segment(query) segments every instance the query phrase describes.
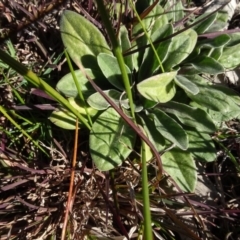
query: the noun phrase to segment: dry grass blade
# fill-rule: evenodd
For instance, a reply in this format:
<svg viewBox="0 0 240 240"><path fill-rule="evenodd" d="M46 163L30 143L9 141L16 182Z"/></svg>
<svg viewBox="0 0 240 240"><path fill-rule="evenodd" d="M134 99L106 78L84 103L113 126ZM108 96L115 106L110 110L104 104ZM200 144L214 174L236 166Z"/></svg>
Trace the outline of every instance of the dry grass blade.
<svg viewBox="0 0 240 240"><path fill-rule="evenodd" d="M73 212L72 211L72 207L74 203L73 200L73 193L74 183L75 171L77 154L78 144L78 120L77 118L76 125L75 136L74 147L72 164L72 168L70 182L68 196L68 200L66 206L64 221L62 229L61 239L64 240L66 236L66 230L68 221L69 213Z"/></svg>

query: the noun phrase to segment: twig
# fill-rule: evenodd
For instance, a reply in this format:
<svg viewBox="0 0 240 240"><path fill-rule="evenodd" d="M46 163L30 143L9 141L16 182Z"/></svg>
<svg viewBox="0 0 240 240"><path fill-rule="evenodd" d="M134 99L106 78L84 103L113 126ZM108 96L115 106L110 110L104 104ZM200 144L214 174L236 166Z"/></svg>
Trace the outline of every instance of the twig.
<svg viewBox="0 0 240 240"><path fill-rule="evenodd" d="M72 204L73 198L72 200L73 190L74 182L75 170L77 154L78 138L78 119L76 119L76 127L75 136L74 147L74 151L72 165L72 169L70 183L68 196L68 200L67 202L65 214L64 221L62 229L61 240L64 240L66 235L66 231L67 225L68 220L69 212L72 212L72 208L73 202Z"/></svg>

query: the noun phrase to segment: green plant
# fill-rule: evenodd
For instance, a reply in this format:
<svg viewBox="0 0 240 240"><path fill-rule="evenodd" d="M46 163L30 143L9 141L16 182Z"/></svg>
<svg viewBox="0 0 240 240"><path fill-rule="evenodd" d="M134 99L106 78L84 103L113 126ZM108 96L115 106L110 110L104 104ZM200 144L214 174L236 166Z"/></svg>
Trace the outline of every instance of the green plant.
<svg viewBox="0 0 240 240"><path fill-rule="evenodd" d="M171 22L179 22L185 16L180 1L174 5L174 11L164 15L164 8L168 10L169 4L163 7L155 1L138 1L136 6L132 5L132 10L136 10L137 22L133 21L130 25L132 29L128 29L123 24L120 28L117 41L113 31L107 22L109 38L111 39L111 48L100 31L84 18L74 12L66 11L62 14L60 28L64 44L68 52L67 57L71 73L63 77L57 84L57 90L66 96L67 100L33 73L0 50L0 58L21 74L35 86L42 89L59 102L59 108L51 114L50 120L58 126L68 129L75 129L76 117L81 121L80 127L86 126L90 131L90 152L95 165L101 170L106 171L121 165L126 158L137 161L142 168L142 187L144 207L144 231L148 227L147 239L151 239L151 217L148 190L152 191L153 186L149 188L148 177L152 172L147 163L160 156L163 164L163 168L184 191L194 191L196 180L196 173L195 160L212 161L217 157L212 135L217 129L225 127L223 122L233 118L239 118L239 111L240 97L233 91L223 86L213 84L205 78L235 67L240 64L239 56L239 34L220 34L213 38L200 38L201 34L219 27L218 22L222 19L222 15L217 13L193 19L183 26L174 26ZM80 70L74 71L68 58L68 53ZM129 155L133 152L140 151L140 157L136 154ZM159 162L159 172L162 173L161 162ZM149 13L145 15L145 9L151 9ZM138 135L142 138L141 142L137 140ZM162 201L160 195L156 201ZM162 227L153 221L157 226ZM0 110L5 113L5 109Z"/></svg>
<svg viewBox="0 0 240 240"><path fill-rule="evenodd" d="M150 140L159 153L163 153L161 157L165 171L169 173L182 189L193 192L196 182L196 171L194 159L205 161L212 161L216 158L215 147L210 135L219 127L222 122L239 116L239 98L235 92L223 86L217 86L204 79L202 73L215 75L236 66L240 63L237 57L233 61L229 61L230 53L236 52L239 39L234 35L223 34L211 39L198 39L198 35L211 30L211 26L216 22L218 12L207 18L193 27L171 37L173 33L183 28L174 28L170 21L173 16L162 15L164 10L160 5L156 5L147 18L143 19L142 24L138 23L132 29L132 39L137 38L130 43L128 31L123 24L120 29L119 38L123 52L128 50L133 46L139 48L149 43L146 34L142 34L142 26L146 28L152 42L162 41L153 47L125 56L125 68L131 82L131 89L134 101L134 108L137 124L141 125ZM60 28L64 44L73 61L79 66L80 62L85 68L85 73L79 70L75 72L85 98L91 107L101 112L93 124L90 136L90 151L94 162L99 169L104 171L109 170L121 164L129 155L135 147L136 132L130 128L99 92L91 93L95 91L84 74L86 73L99 86L103 88L105 93L127 116L131 117L129 99L126 95L126 89L122 81L121 71L117 59L112 53L102 34L89 22L81 16L69 11L65 11L62 16ZM67 97L77 97L77 90L70 73L58 82L57 89ZM52 121L58 121L60 126L67 122L51 117ZM147 145L148 161L153 157L151 151ZM179 9L182 14L173 17L182 18L183 11L180 4ZM75 121L72 121L72 128L75 128ZM171 150L165 152L171 146Z"/></svg>
<svg viewBox="0 0 240 240"><path fill-rule="evenodd" d="M114 109L110 107L111 103L104 98L101 93L96 91L84 74L95 82L103 90L106 96L119 107L119 111L134 122L142 127L153 147L146 146L147 160L152 158L152 148L156 149L161 154L164 168L184 190L193 191L196 183L196 172L194 160L213 161L216 157L214 145L210 135L226 121L239 116L239 98L235 92L223 86L215 85L205 79L203 74L214 75L235 67L239 64L238 50L239 42L239 34L220 34L216 37L201 39L197 35L216 28L216 21L221 18L215 13L207 17L193 20L193 26L186 29L182 27L175 27L171 24L171 20L178 21L184 16L180 2L175 7L178 13L163 14L164 10L160 5L156 4L144 19L138 23L133 25L131 36L124 25L121 26L115 48L115 55L119 54L118 41L123 51L125 64L120 68L119 61L112 53L109 46L100 31L84 18L67 10L62 16L60 27L63 41L71 58L78 66L82 64L84 68L84 72L80 70L72 71L58 82L56 89L68 97L68 102L63 98L38 77L1 51L1 59L20 73L34 85L41 88L61 103L62 107L52 113L50 120L59 126L69 129L74 129L76 115L91 130L90 137L90 148L93 161L100 170L109 170L119 165L127 158L134 148L137 132L122 119ZM122 84L122 69L125 69L127 80ZM148 6L137 5L137 10ZM82 94L81 100L77 99L80 90ZM92 117L94 122L91 128L91 121ZM131 104L130 98L134 98ZM150 42L152 47L147 46ZM140 51L136 49L145 49Z"/></svg>
<svg viewBox="0 0 240 240"><path fill-rule="evenodd" d="M222 122L239 117L239 103L240 99L235 92L223 86L215 85L205 79L203 74L214 75L221 73L230 68L236 67L240 63L238 46L240 40L237 34L222 34L216 37L207 39L200 39L197 35L211 30L211 26L215 26L218 13L215 13L199 22L197 18L193 21L196 25L177 34L184 27L175 27L170 23L173 16L176 21L181 19L184 15L180 1L178 5L178 15L162 14L164 10L160 5L156 5L147 17L133 27L131 36L124 25L121 26L118 37L123 53L131 49L138 49L152 42L157 44L142 51L124 55L125 69L130 81L134 107L134 113L132 115L129 97L126 93L129 89L123 84L121 71L118 60L113 54L103 36L97 28L82 16L70 11L65 11L62 16L60 26L63 42L71 58L78 66L83 64L85 73L80 70L75 71L78 83L81 87L84 97L91 108L99 111L90 133L90 150L93 161L100 170L106 171L118 166L126 159L135 147L136 133L119 115L110 105L100 92L96 92L85 75L89 76L119 108L130 118L143 128L144 132L161 156L164 169L178 184L184 191L193 191L196 183L196 169L194 160L212 161L216 158L215 147L210 135L221 126ZM67 97L77 98L78 93L72 75L68 74L58 82L57 89ZM61 127L66 121L52 116L50 119ZM147 160L149 161L153 156L150 148L146 145ZM74 116L69 128L75 129ZM234 52L235 59L230 59ZM145 28L145 35L142 29ZM64 110L58 113L63 114Z"/></svg>

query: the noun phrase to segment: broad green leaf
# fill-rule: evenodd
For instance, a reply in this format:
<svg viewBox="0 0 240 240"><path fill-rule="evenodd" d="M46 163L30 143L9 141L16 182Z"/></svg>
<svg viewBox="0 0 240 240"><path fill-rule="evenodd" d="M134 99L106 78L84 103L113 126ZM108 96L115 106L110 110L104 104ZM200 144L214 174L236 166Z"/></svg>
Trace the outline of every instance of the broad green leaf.
<svg viewBox="0 0 240 240"><path fill-rule="evenodd" d="M225 115L226 118L233 117L237 117L239 114L239 110L240 110L239 106L236 105L234 101L223 92L216 88L214 88L214 85L198 84L194 78L192 78L198 86L200 90L200 91L197 95L193 95L187 92L186 92L189 97L199 105L212 110L221 112L221 114Z"/></svg>
<svg viewBox="0 0 240 240"><path fill-rule="evenodd" d="M65 109L61 108L59 109L57 109L52 112L49 118L49 120L57 126L65 129L74 130L76 127L76 116L71 113ZM93 118L95 117L98 112L98 111L90 107L86 107L86 110L80 102L80 101L73 98L69 98L68 100L71 105L88 121L86 116L88 113L90 117ZM80 122L79 125L79 126L83 126ZM87 113L86 111L87 109Z"/></svg>
<svg viewBox="0 0 240 240"><path fill-rule="evenodd" d="M139 70L139 73L138 78L140 82L146 78L151 77L155 70L159 68L160 67L156 57L151 47L150 47L145 50L144 58L143 56L143 62ZM173 26L170 24L168 24L163 26L159 29L154 32L151 37L152 42L154 42L160 39L162 39L172 34L173 32ZM153 46L155 47L157 53L160 60L163 61L167 55L168 49L171 43L171 38L167 40Z"/></svg>
<svg viewBox="0 0 240 240"><path fill-rule="evenodd" d="M86 109L87 110L85 110L83 103L81 103L81 101L77 99L71 98L68 99L69 102L80 114L85 115L90 115L91 117L95 116L98 112L97 110L92 108L92 107L87 106ZM87 111L87 112L85 111L88 110Z"/></svg>
<svg viewBox="0 0 240 240"><path fill-rule="evenodd" d="M230 40L227 45L227 47L232 47L238 44L240 44L240 33L239 32L235 32L235 33L228 34L230 38Z"/></svg>
<svg viewBox="0 0 240 240"><path fill-rule="evenodd" d="M123 53L131 48L131 43L128 36L128 32L125 26L123 24L120 28L119 37L119 39L122 50ZM134 69L133 58L132 54L130 55L124 56L125 63L129 68L132 71Z"/></svg>
<svg viewBox="0 0 240 240"><path fill-rule="evenodd" d="M140 112L144 109L142 105L134 105L134 112L136 113ZM124 106L125 109L127 109L131 108L129 106L126 108L126 106Z"/></svg>
<svg viewBox="0 0 240 240"><path fill-rule="evenodd" d="M104 75L112 85L121 90L125 90L122 78L122 74L117 60L116 57L104 53L100 53L97 57L98 64L101 70ZM131 73L128 67L125 65L128 74L130 74Z"/></svg>
<svg viewBox="0 0 240 240"><path fill-rule="evenodd" d="M65 129L72 130L76 129L76 116L75 116L71 113L64 109L57 109L52 112L49 118L50 121L57 126L62 128Z"/></svg>
<svg viewBox="0 0 240 240"><path fill-rule="evenodd" d="M224 34L220 35L214 38L211 38L200 41L199 42L197 45L198 48L203 49L207 48L212 50L213 48L217 48L222 47L229 43L231 39L229 35L227 34Z"/></svg>
<svg viewBox="0 0 240 240"><path fill-rule="evenodd" d="M79 96L78 91L71 73L66 74L63 78L61 78L57 84L56 89L67 97L77 97ZM95 92L95 91L90 83L81 70L75 70L75 73L78 83L81 88L82 93L84 97L88 97L90 95ZM102 82L100 81L105 77L100 73L102 72L97 71L97 70L85 69L86 74L93 80L97 82L95 83Z"/></svg>
<svg viewBox="0 0 240 240"><path fill-rule="evenodd" d="M197 95L195 94L199 93L199 89L197 85L185 77L181 75L179 75L175 77L174 80L177 85L186 91L192 93L190 94Z"/></svg>
<svg viewBox="0 0 240 240"><path fill-rule="evenodd" d="M197 130L201 132L209 133L213 133L216 129L215 125L209 115L203 110L198 108L194 108L187 105L176 102L171 101L163 105L164 111L168 113L174 114L179 120L181 123L187 126L193 127Z"/></svg>
<svg viewBox="0 0 240 240"><path fill-rule="evenodd" d="M179 89L176 93L176 94L172 100L171 101L179 102L180 103L185 104L189 104L189 98L183 90ZM161 104L159 104L159 107L161 107Z"/></svg>
<svg viewBox="0 0 240 240"><path fill-rule="evenodd" d="M135 46L131 49L133 50L137 50L137 52L136 52L132 55L133 59L134 68L137 72L139 70L139 66L140 66L143 60L143 57L144 51L138 51L137 49L142 47L146 45L147 43L147 39L146 35L142 33L142 31L139 32L141 33L136 33L136 36L140 35L139 36L137 39L132 42L132 46Z"/></svg>
<svg viewBox="0 0 240 240"><path fill-rule="evenodd" d="M180 63L186 58L189 56L189 55L193 50L196 44L197 40L197 34L194 30L190 29L189 29L185 31L172 38L172 42L169 48L168 54L166 59L163 64L164 65L164 69L167 71L171 69L175 66Z"/></svg>
<svg viewBox="0 0 240 240"><path fill-rule="evenodd" d="M194 192L196 186L197 180L197 172L196 168L195 163L190 153L177 149L172 149L172 150L165 153L161 156L162 161L164 170L168 173L183 191L190 192Z"/></svg>
<svg viewBox="0 0 240 240"><path fill-rule="evenodd" d="M140 64L141 66L142 61L143 53L141 53L145 51L140 52L142 51L139 51L137 50L141 45L142 47L141 43L137 42L137 40L136 40L132 42L132 46L133 46L131 50L135 50L136 52L132 54L133 65L133 69L136 71L140 70L139 69ZM147 39L144 39L144 41L146 45L147 41L145 41ZM143 38L146 38L144 34Z"/></svg>
<svg viewBox="0 0 240 240"><path fill-rule="evenodd" d="M222 92L228 96L229 99L230 97L232 101L233 101L238 105L240 105L240 97L239 93L232 89L223 85L212 85L214 86L210 86L217 90L221 91Z"/></svg>
<svg viewBox="0 0 240 240"><path fill-rule="evenodd" d="M168 14L166 14L169 20L170 21L175 23L183 19L184 15L183 9L182 2L177 0L172 0L174 1L166 1L165 8L165 12Z"/></svg>
<svg viewBox="0 0 240 240"><path fill-rule="evenodd" d="M190 102L190 105L194 107L196 107L205 111L210 117L214 123L217 128L219 128L223 125L222 124L224 118L221 112L212 110L202 106L203 105L200 105L195 102Z"/></svg>
<svg viewBox="0 0 240 240"><path fill-rule="evenodd" d="M206 87L225 94L233 101L237 104L240 105L240 97L239 93L228 87L224 85L218 84L214 84L210 82L202 77L198 75L194 75L196 76L189 76L189 78L191 81L197 85L200 85L202 87ZM188 77L187 75L186 77Z"/></svg>
<svg viewBox="0 0 240 240"><path fill-rule="evenodd" d="M225 22L221 22L215 21L211 26L206 32L207 33L217 32L224 31L224 29L226 29L228 24Z"/></svg>
<svg viewBox="0 0 240 240"><path fill-rule="evenodd" d="M228 22L229 15L228 12L224 11L218 11L217 17L213 24L210 26L206 32L212 33L213 32L219 32L223 30L224 30L225 27L226 29L229 23Z"/></svg>
<svg viewBox="0 0 240 240"><path fill-rule="evenodd" d="M203 73L207 73L213 75L219 74L224 72L224 68L223 67L219 62L212 58L207 56L202 55L194 59L191 63L192 66L199 71Z"/></svg>
<svg viewBox="0 0 240 240"><path fill-rule="evenodd" d="M186 150L188 147L188 137L185 131L184 130L175 120L159 109L155 109L150 111L152 114L153 119L154 117L154 121L156 128L156 130L159 131L162 136L166 139L173 143L181 149Z"/></svg>
<svg viewBox="0 0 240 240"><path fill-rule="evenodd" d="M87 101L90 106L95 109L99 110L103 110L107 109L110 105L105 99L99 92L97 92L88 97ZM112 89L104 91L104 92L110 99L118 105L120 105L124 107L124 108L128 108L128 101L126 97L126 95L123 97L121 97L122 93Z"/></svg>
<svg viewBox="0 0 240 240"><path fill-rule="evenodd" d="M113 108L109 108L100 115L94 123L91 130L90 135L90 153L93 160L97 168L101 171L107 171L112 169L122 164L126 159L132 151L135 142L136 134L132 129L118 114Z"/></svg>
<svg viewBox="0 0 240 240"><path fill-rule="evenodd" d="M171 100L174 96L176 91L173 79L176 76L177 72L167 72L169 73L164 73L156 75L145 80L137 84L137 88L141 95L145 97L147 99L157 102L163 103Z"/></svg>
<svg viewBox="0 0 240 240"><path fill-rule="evenodd" d="M205 109L205 110L213 120L216 126L216 127L220 128L221 127L224 120L224 118L222 114L218 111L216 111L209 109Z"/></svg>
<svg viewBox="0 0 240 240"><path fill-rule="evenodd" d="M185 74L187 75L183 75L198 86L201 85L206 85L207 83L207 86L210 82L201 76L199 75L191 75Z"/></svg>
<svg viewBox="0 0 240 240"><path fill-rule="evenodd" d="M154 101L149 100L145 98L141 97L140 100L141 98L141 102L144 109L147 109L155 107L158 103Z"/></svg>
<svg viewBox="0 0 240 240"><path fill-rule="evenodd" d="M221 123L221 122L226 121L233 120L231 119L238 118L239 120L240 116L240 108L238 107L235 108L228 111L230 112L220 112L220 113L219 115L219 111L215 111L211 109L205 109L205 110L209 115L213 119L214 118ZM229 100L230 103L233 100Z"/></svg>
<svg viewBox="0 0 240 240"><path fill-rule="evenodd" d="M61 17L60 24L60 28L62 40L65 47L66 47L69 54L73 61L78 65L82 63L85 68L89 68L93 69L96 65L96 58L99 53L106 53L111 54L111 51L102 33L88 20L84 17L72 11L65 10Z"/></svg>
<svg viewBox="0 0 240 240"><path fill-rule="evenodd" d="M168 19L166 15L165 13L164 15L164 9L159 5L156 6L155 21L151 30L152 34L153 33L158 30L158 31L162 29L161 28L165 25L168 24Z"/></svg>
<svg viewBox="0 0 240 240"><path fill-rule="evenodd" d="M160 152L164 149L165 145L165 141L162 135L157 131L155 125L154 120L153 118L152 120L150 115L148 116L142 115L140 116L142 117L138 116L141 122L141 125L144 129L146 134L151 142L154 146L158 152Z"/></svg>
<svg viewBox="0 0 240 240"><path fill-rule="evenodd" d="M198 34L202 34L203 33L207 30L208 30L211 25L212 25L215 20L217 16L217 12L209 16L209 13L204 13L200 16L194 20L195 21L190 23L192 24L202 19L204 19L199 23L197 24L192 27Z"/></svg>
<svg viewBox="0 0 240 240"><path fill-rule="evenodd" d="M219 48L212 49L214 50L210 53L210 57L216 60L219 60L221 56L223 51L223 47L219 47Z"/></svg>
<svg viewBox="0 0 240 240"><path fill-rule="evenodd" d="M239 66L240 64L240 44L237 44L237 45L230 47L225 47L223 50L223 52L219 60L218 60L220 64L222 64L224 68L229 69L227 70L233 69Z"/></svg>
<svg viewBox="0 0 240 240"><path fill-rule="evenodd" d="M236 105L232 99L230 98L226 101L230 104L229 109L225 110L226 111L213 110L210 108L205 107L207 106L201 105L195 102L190 102L191 106L195 106L200 108L207 112L208 114L214 122L217 127L220 127L225 124L222 122L231 120L235 118L240 119L240 107ZM227 96L226 97L227 99Z"/></svg>
<svg viewBox="0 0 240 240"><path fill-rule="evenodd" d="M216 149L213 141L209 135L205 133L193 130L187 130L187 133L189 137L189 145L188 152L190 152L196 160L202 160L200 161L210 162L214 161L217 157L216 153Z"/></svg>
<svg viewBox="0 0 240 240"><path fill-rule="evenodd" d="M176 22L181 21L184 17L185 13L184 15L184 9L181 1L176 1L176 4L173 4L172 7L171 12L172 10L174 14L174 18L173 21Z"/></svg>
<svg viewBox="0 0 240 240"><path fill-rule="evenodd" d="M194 76L198 74L201 74L201 72L200 72L194 68L192 67L194 66L189 65L185 65L181 67L181 72L186 73L188 74L186 75L194 75Z"/></svg>
<svg viewBox="0 0 240 240"><path fill-rule="evenodd" d="M152 42L154 42L158 40L160 40L169 36L173 33L173 27L171 24L167 24L163 26L159 29L154 32L153 33L151 37ZM171 43L171 38L169 39L154 45L155 48L161 61L164 61L167 55L169 47ZM149 53L148 51L147 56L152 56L153 61L154 61L152 70L153 68L154 72L158 67L159 69L159 63L158 63L153 51L150 47L149 49ZM150 64L150 62L147 63Z"/></svg>

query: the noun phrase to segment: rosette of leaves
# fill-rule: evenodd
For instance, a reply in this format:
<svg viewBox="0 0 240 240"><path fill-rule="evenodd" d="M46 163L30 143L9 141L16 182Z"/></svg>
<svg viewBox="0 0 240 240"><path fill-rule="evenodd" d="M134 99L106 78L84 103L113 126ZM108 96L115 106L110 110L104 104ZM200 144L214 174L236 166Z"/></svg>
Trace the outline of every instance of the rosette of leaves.
<svg viewBox="0 0 240 240"><path fill-rule="evenodd" d="M213 75L223 72L227 66L226 53L232 51L232 47L238 44L227 33L211 39L198 39L198 33L202 33L210 29L217 17L206 18L196 26L176 34L185 27L174 27L171 22L180 20L184 15L180 1L178 2L176 14L163 14L164 10L158 3L142 21L155 48L155 53L151 47L133 53L124 55L125 64L131 83L135 107L136 120L161 156L164 169L178 184L184 191L193 191L196 183L196 173L195 160L209 162L215 160L216 152L211 136L221 125L223 121L238 117L240 99L235 92L223 86L217 86L212 84L204 78L203 73ZM60 28L63 42L70 56L75 63L84 67L86 72L114 103L130 118L129 104L122 81L121 72L115 57L101 32L91 23L83 17L71 11L64 11L61 18ZM75 70L80 85L89 107L99 112L93 123L89 142L92 159L99 170L106 171L121 165L128 157L135 147L137 135L110 105L100 93L95 91L84 75L80 70ZM136 50L150 43L139 22L133 26L131 36L125 26L121 26L118 37L123 53L131 49ZM76 98L78 94L71 73L59 81L56 88L66 96ZM148 161L153 157L150 148L146 148ZM72 118L71 123L75 128L75 122ZM239 58L235 64L237 66L240 62Z"/></svg>

